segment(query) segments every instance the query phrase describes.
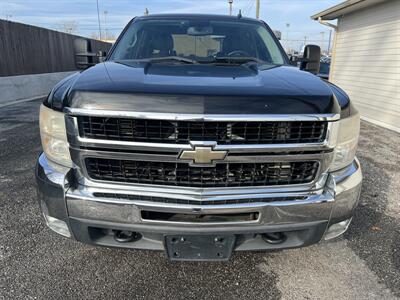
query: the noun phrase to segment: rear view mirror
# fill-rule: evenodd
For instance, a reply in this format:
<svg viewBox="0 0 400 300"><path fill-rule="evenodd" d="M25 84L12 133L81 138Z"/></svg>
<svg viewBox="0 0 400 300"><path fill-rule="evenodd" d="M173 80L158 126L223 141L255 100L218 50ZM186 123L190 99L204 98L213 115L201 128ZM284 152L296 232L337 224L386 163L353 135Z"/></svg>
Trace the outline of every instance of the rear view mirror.
<svg viewBox="0 0 400 300"><path fill-rule="evenodd" d="M282 39L282 35L281 31L277 30L273 30L273 32L278 40L281 40Z"/></svg>
<svg viewBox="0 0 400 300"><path fill-rule="evenodd" d="M321 50L319 46L315 45L309 45L305 46L304 51L303 58L300 65L300 69L306 71L307 71L315 75L319 73L320 63L321 54Z"/></svg>
<svg viewBox="0 0 400 300"><path fill-rule="evenodd" d="M211 35L213 32L213 27L209 26L200 27L198 26L191 26L193 27L188 27L187 32L188 35L196 36L200 36Z"/></svg>

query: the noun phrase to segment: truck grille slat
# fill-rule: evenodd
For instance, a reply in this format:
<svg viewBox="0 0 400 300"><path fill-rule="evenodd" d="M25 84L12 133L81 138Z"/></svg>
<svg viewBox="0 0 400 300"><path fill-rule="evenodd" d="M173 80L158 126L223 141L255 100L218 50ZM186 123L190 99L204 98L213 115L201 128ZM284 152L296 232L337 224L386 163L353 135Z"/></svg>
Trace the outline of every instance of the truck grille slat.
<svg viewBox="0 0 400 300"><path fill-rule="evenodd" d="M257 198L230 199L222 200L199 200L183 199L160 197L140 195L123 194L115 193L103 193L97 192L92 195L101 198L108 198L124 200L141 201L174 204L201 205L219 205L234 204L257 203L266 203L282 201L301 201L307 199L307 196L295 196L279 197Z"/></svg>
<svg viewBox="0 0 400 300"><path fill-rule="evenodd" d="M268 122L227 122L177 121L155 120L136 119L109 117L79 116L78 120L80 136L86 138L111 140L126 141L167 143L184 144L193 141L215 141L219 144L274 144L297 143L319 143L325 140L327 125L327 121L290 121Z"/></svg>
<svg viewBox="0 0 400 300"><path fill-rule="evenodd" d="M213 187L263 186L277 185L300 184L308 183L313 181L318 171L319 164L317 161L293 162L243 163L219 163L212 167L193 167L185 163L145 161L120 160L114 159L92 158L86 158L85 162L88 174L92 179L99 180L122 182L145 184L202 187L206 188Z"/></svg>

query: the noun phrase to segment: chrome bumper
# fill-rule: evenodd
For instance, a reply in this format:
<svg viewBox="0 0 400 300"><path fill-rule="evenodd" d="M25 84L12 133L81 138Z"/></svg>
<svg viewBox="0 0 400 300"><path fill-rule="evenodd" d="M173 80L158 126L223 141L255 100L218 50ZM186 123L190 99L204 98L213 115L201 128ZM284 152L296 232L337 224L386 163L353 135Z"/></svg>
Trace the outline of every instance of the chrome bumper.
<svg viewBox="0 0 400 300"><path fill-rule="evenodd" d="M322 239L331 225L350 219L358 202L362 178L361 170L357 159L347 168L329 175L323 188L313 191L280 191L279 189L246 191L234 188L229 195L215 193L200 195L201 200L213 200L243 198L266 198L270 197L305 196L303 200L221 205L194 205L159 203L154 202L95 197L95 193L135 194L150 195L154 193L154 189L136 191L123 186L81 186L74 179L74 170L50 166L43 153L38 160L36 172L39 200L44 213L65 223L74 238L80 241L97 245L164 250L163 240L165 234L234 234L240 236L235 250L248 250L286 248L305 246L315 243ZM194 214L229 214L258 212L258 218L252 221L209 223L176 222L142 219L141 210L160 212ZM128 230L138 232L142 235L142 239L131 243L119 244L107 233L112 230ZM263 242L258 233L285 232L288 237L284 244L274 245Z"/></svg>

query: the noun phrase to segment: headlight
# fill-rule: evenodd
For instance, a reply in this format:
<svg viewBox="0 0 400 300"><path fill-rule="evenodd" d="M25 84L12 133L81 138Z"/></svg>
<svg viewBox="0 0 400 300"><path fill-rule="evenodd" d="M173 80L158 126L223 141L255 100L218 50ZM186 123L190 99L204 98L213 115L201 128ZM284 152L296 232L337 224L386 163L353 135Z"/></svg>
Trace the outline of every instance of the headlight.
<svg viewBox="0 0 400 300"><path fill-rule="evenodd" d="M64 114L60 112L48 108L42 104L40 108L40 130L42 145L44 152L46 156L49 160L59 164L67 167L71 167L72 165L67 139Z"/></svg>
<svg viewBox="0 0 400 300"><path fill-rule="evenodd" d="M339 128L338 133L337 144L334 151L334 158L330 168L332 172L343 168L351 164L355 157L358 142L360 126L360 121L359 112L347 118L343 119L339 121Z"/></svg>

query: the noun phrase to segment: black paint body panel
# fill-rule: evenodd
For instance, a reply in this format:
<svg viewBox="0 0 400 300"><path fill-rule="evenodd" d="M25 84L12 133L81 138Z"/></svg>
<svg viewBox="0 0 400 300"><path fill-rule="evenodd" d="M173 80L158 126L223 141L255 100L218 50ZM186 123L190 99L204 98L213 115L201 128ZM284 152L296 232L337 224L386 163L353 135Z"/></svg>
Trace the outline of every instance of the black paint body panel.
<svg viewBox="0 0 400 300"><path fill-rule="evenodd" d="M333 90L328 83L313 75L289 66L281 66L261 69L256 72L240 66L188 65L161 65L151 66L147 72L142 64L129 66L113 62L106 62L91 68L69 79L70 88L64 98L58 100L54 99L53 107L57 109L64 107L119 110L166 113L235 114L288 114L341 113L341 107L348 105L341 95ZM59 90L64 88L66 84L62 84L55 94L62 94ZM335 99L336 92L340 96L341 102Z"/></svg>
<svg viewBox="0 0 400 300"><path fill-rule="evenodd" d="M313 114L340 113L343 118L350 114L350 102L348 97L340 88L309 73L288 65L277 66L271 65L264 65L257 68L247 66L229 65L196 64L192 65L168 63L122 62L106 61L79 73L70 76L57 85L50 94L46 104L54 109L61 110L65 107L78 108L147 112L168 113L205 114ZM184 15L158 16L153 14L152 18L188 18ZM224 16L189 16L196 18L233 18ZM255 20L234 18L238 22L260 22ZM127 28L133 22L142 19L137 18L128 23ZM264 24L269 31L268 26Z"/></svg>

